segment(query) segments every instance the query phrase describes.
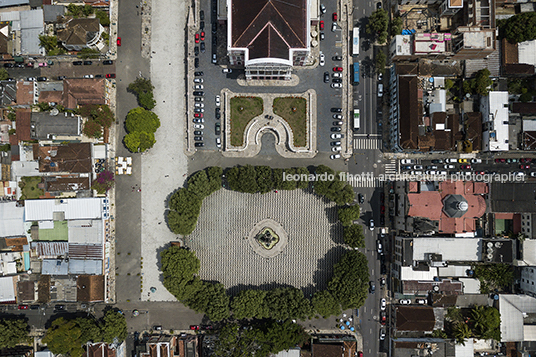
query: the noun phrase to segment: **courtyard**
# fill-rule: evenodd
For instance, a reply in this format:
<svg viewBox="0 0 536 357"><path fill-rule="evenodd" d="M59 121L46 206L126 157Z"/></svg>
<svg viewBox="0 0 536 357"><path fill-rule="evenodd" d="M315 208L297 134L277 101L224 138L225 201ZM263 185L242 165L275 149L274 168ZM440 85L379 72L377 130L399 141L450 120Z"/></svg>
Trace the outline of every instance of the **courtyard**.
<svg viewBox="0 0 536 357"><path fill-rule="evenodd" d="M221 282L233 295L242 289L258 287L268 289L278 286L293 286L303 290L306 296L326 287L327 281L331 278L333 266L345 251L342 245L342 226L338 222L335 204L324 200L308 191L301 190L270 192L266 194L245 194L223 189L204 199L196 230L185 241L186 246L193 250L201 262L199 277L204 280ZM287 245L274 257L268 258L257 254L252 248L247 238L255 224L268 218L279 223L288 235Z"/></svg>

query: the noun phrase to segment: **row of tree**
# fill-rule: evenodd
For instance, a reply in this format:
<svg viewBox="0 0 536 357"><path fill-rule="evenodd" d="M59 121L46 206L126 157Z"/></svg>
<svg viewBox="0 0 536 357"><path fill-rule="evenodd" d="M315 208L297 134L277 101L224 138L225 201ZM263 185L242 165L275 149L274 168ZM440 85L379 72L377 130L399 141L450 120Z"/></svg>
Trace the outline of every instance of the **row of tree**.
<svg viewBox="0 0 536 357"><path fill-rule="evenodd" d="M12 348L20 344L28 341L29 326L25 318L15 317L17 318L0 318L0 350L6 348Z"/></svg>
<svg viewBox="0 0 536 357"><path fill-rule="evenodd" d="M240 192L247 193L266 193L275 190L284 190L305 189L309 187L308 180L302 180L286 179L298 175L304 175L308 178L310 174L309 170L304 167L285 169L273 169L268 166L255 166L248 165L244 166L237 166L228 170L226 174L230 189Z"/></svg>
<svg viewBox="0 0 536 357"><path fill-rule="evenodd" d="M65 319L61 317L53 321L50 328L47 329L43 342L47 344L48 349L55 354L69 355L71 357L78 357L82 356L84 352L83 347L87 342L104 342L108 343L117 342L122 342L127 336L127 326L125 318L123 314L117 311L111 309L106 311L102 319L96 320L90 317L81 317L70 320Z"/></svg>
<svg viewBox="0 0 536 357"><path fill-rule="evenodd" d="M139 107L129 111L125 123L128 133L124 138L124 145L132 152L143 152L153 147L155 143L155 132L160 126L160 121L157 115L151 111L155 106L155 102L153 94L154 87L149 79L138 77L134 82L129 84L127 90L137 96Z"/></svg>
<svg viewBox="0 0 536 357"><path fill-rule="evenodd" d="M340 206L350 203L354 200L355 195L351 185L341 179L341 175L325 165L319 165L315 170L316 177L323 178L315 181L314 188L315 193L324 197Z"/></svg>
<svg viewBox="0 0 536 357"><path fill-rule="evenodd" d="M222 167L209 167L204 170L198 171L188 179L186 188L179 188L171 197L169 203L169 210L167 214L167 219L168 225L173 232L177 234L188 235L195 229L200 211L203 199L221 188L222 184L221 178L222 176Z"/></svg>
<svg viewBox="0 0 536 357"><path fill-rule="evenodd" d="M276 320L299 319L303 320L318 315L325 317L338 314L342 310L359 307L363 305L368 293L369 276L367 259L363 253L353 250L348 251L334 267L334 274L328 285L328 289L316 292L311 302L305 298L302 291L293 287L286 287L278 288L267 291L254 289L244 290L231 299L227 294L222 284L203 281L196 276L200 267L200 263L194 252L183 248L172 246L161 253L161 261L165 287L181 302L198 312L203 312L213 321L219 321L232 317L237 320L250 319L272 319Z"/></svg>
<svg viewBox="0 0 536 357"><path fill-rule="evenodd" d="M380 8L373 12L369 18L368 23L366 27L366 32L374 37L381 44L385 43L388 37L388 27L389 23L388 14L384 9Z"/></svg>
<svg viewBox="0 0 536 357"><path fill-rule="evenodd" d="M498 25L501 37L505 38L512 43L517 43L536 39L536 12L524 12L508 18L508 19L498 21Z"/></svg>

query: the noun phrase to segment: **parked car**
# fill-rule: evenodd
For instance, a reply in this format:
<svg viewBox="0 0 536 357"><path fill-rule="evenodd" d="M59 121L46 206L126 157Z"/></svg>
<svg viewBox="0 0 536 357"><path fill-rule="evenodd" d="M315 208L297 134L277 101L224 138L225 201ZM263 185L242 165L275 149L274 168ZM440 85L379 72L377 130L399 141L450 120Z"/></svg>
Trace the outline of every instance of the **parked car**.
<svg viewBox="0 0 536 357"><path fill-rule="evenodd" d="M337 23L335 22L332 23L331 31L334 32L337 30Z"/></svg>
<svg viewBox="0 0 536 357"><path fill-rule="evenodd" d="M358 202L361 204L363 204L365 200L365 196L363 194L359 193L358 196Z"/></svg>
<svg viewBox="0 0 536 357"><path fill-rule="evenodd" d="M386 330L382 328L381 330L380 328L380 333L379 338L381 341L385 340L386 335L385 331Z"/></svg>
<svg viewBox="0 0 536 357"><path fill-rule="evenodd" d="M221 117L221 110L218 106L215 110L215 118L219 120Z"/></svg>
<svg viewBox="0 0 536 357"><path fill-rule="evenodd" d="M217 63L217 57L215 53L213 53L212 56L212 63L215 64Z"/></svg>
<svg viewBox="0 0 536 357"><path fill-rule="evenodd" d="M342 73L338 72L334 72L336 73L332 73L332 78L342 78Z"/></svg>
<svg viewBox="0 0 536 357"><path fill-rule="evenodd" d="M18 305L18 309L21 310L26 310L30 307L27 305Z"/></svg>
<svg viewBox="0 0 536 357"><path fill-rule="evenodd" d="M343 118L344 117L340 114L333 114L332 117L334 119L342 120Z"/></svg>
<svg viewBox="0 0 536 357"><path fill-rule="evenodd" d="M222 68L222 73L232 73L232 69L228 68L224 68L223 70Z"/></svg>
<svg viewBox="0 0 536 357"><path fill-rule="evenodd" d="M202 142L195 142L194 145L196 147L204 147L204 143Z"/></svg>
<svg viewBox="0 0 536 357"><path fill-rule="evenodd" d="M37 77L37 81L42 82L47 81L47 77Z"/></svg>
<svg viewBox="0 0 536 357"><path fill-rule="evenodd" d="M341 128L339 127L332 127L331 130L333 132L341 132Z"/></svg>
<svg viewBox="0 0 536 357"><path fill-rule="evenodd" d="M380 239L378 239L377 242L377 250L378 254L384 253L383 252L383 247Z"/></svg>
<svg viewBox="0 0 536 357"><path fill-rule="evenodd" d="M341 155L339 154L332 154L331 156L330 154L330 159L337 159L341 158Z"/></svg>
<svg viewBox="0 0 536 357"><path fill-rule="evenodd" d="M341 67L333 67L333 72L342 72L343 70L343 68Z"/></svg>
<svg viewBox="0 0 536 357"><path fill-rule="evenodd" d="M383 297L380 301L380 310L384 311L385 309L386 311L386 299L384 298Z"/></svg>
<svg viewBox="0 0 536 357"><path fill-rule="evenodd" d="M334 12L332 15L332 21L336 22L338 18L337 12Z"/></svg>
<svg viewBox="0 0 536 357"><path fill-rule="evenodd" d="M203 118L203 113L194 113L194 118Z"/></svg>
<svg viewBox="0 0 536 357"><path fill-rule="evenodd" d="M322 19L319 24L319 26L320 30L324 30L324 22Z"/></svg>
<svg viewBox="0 0 536 357"><path fill-rule="evenodd" d="M399 302L401 305L407 305L411 304L411 300L409 299L400 299Z"/></svg>
<svg viewBox="0 0 536 357"><path fill-rule="evenodd" d="M441 159L434 159L430 161L434 164L442 164L443 162L443 160Z"/></svg>
<svg viewBox="0 0 536 357"><path fill-rule="evenodd" d="M195 102L204 102L204 98L202 97L194 97Z"/></svg>
<svg viewBox="0 0 536 357"><path fill-rule="evenodd" d="M202 124L194 124L194 129L204 129L204 125Z"/></svg>
<svg viewBox="0 0 536 357"><path fill-rule="evenodd" d="M204 103L196 102L194 105L194 107L200 108L204 108Z"/></svg>
<svg viewBox="0 0 536 357"><path fill-rule="evenodd" d="M112 74L106 74L106 78L110 79L112 78L116 78L116 74L114 73L110 73Z"/></svg>
<svg viewBox="0 0 536 357"><path fill-rule="evenodd" d="M194 141L203 141L203 137L201 136L195 136L194 139Z"/></svg>
<svg viewBox="0 0 536 357"><path fill-rule="evenodd" d="M482 163L482 160L477 158L473 158L472 160L471 158L471 163L474 164L478 163Z"/></svg>
<svg viewBox="0 0 536 357"><path fill-rule="evenodd" d="M342 126L343 124L343 122L341 121L333 121L332 124L334 126Z"/></svg>
<svg viewBox="0 0 536 357"><path fill-rule="evenodd" d="M201 53L205 53L206 49L205 42L201 42L200 47Z"/></svg>
<svg viewBox="0 0 536 357"><path fill-rule="evenodd" d="M375 290L375 283L372 281L370 281L369 284L369 292L370 294L374 294Z"/></svg>
<svg viewBox="0 0 536 357"><path fill-rule="evenodd" d="M339 133L332 133L330 136L331 139L334 140L343 138L343 135Z"/></svg>
<svg viewBox="0 0 536 357"><path fill-rule="evenodd" d="M199 85L194 85L194 89L197 90L203 90L204 88L205 87L201 84L197 84Z"/></svg>
<svg viewBox="0 0 536 357"><path fill-rule="evenodd" d="M113 65L113 60L105 60L101 63L104 65Z"/></svg>
<svg viewBox="0 0 536 357"><path fill-rule="evenodd" d="M218 137L216 139L216 146L217 148L221 148L221 139L222 138Z"/></svg>
<svg viewBox="0 0 536 357"><path fill-rule="evenodd" d="M461 167L460 165L461 169L471 169L471 165L461 165Z"/></svg>
<svg viewBox="0 0 536 357"><path fill-rule="evenodd" d="M199 58L196 57L194 60L194 67L197 68L199 67Z"/></svg>
<svg viewBox="0 0 536 357"><path fill-rule="evenodd" d="M331 83L331 88L342 88L342 84L340 83Z"/></svg>
<svg viewBox="0 0 536 357"><path fill-rule="evenodd" d="M117 37L117 46L121 46L122 41L121 43L121 37Z"/></svg>
<svg viewBox="0 0 536 357"><path fill-rule="evenodd" d="M195 136L201 136L203 135L203 131L197 130L195 130L194 133Z"/></svg>
<svg viewBox="0 0 536 357"><path fill-rule="evenodd" d="M204 119L202 118L194 118L191 120L195 123L204 123Z"/></svg>
<svg viewBox="0 0 536 357"><path fill-rule="evenodd" d="M216 95L215 98L215 103L217 107L220 107L221 103L221 99L220 95Z"/></svg>
<svg viewBox="0 0 536 357"><path fill-rule="evenodd" d="M325 5L324 4L320 4L320 10L321 14L325 14L327 10L326 9Z"/></svg>
<svg viewBox="0 0 536 357"><path fill-rule="evenodd" d="M76 66L78 65L82 65L84 63L81 61L73 61L72 64Z"/></svg>
<svg viewBox="0 0 536 357"><path fill-rule="evenodd" d="M216 135L220 135L221 133L221 125L220 123L216 123L215 126L215 133Z"/></svg>
<svg viewBox="0 0 536 357"><path fill-rule="evenodd" d="M450 159L446 159L445 162L448 163L457 163L458 161L457 159L451 158Z"/></svg>
<svg viewBox="0 0 536 357"><path fill-rule="evenodd" d="M342 79L340 78L333 78L332 81L334 83L342 83Z"/></svg>
<svg viewBox="0 0 536 357"><path fill-rule="evenodd" d="M332 146L340 146L341 144L341 142L339 141L334 141L329 144Z"/></svg>
<svg viewBox="0 0 536 357"><path fill-rule="evenodd" d="M194 72L194 76L203 76L204 74L204 72L200 71L196 72Z"/></svg>
<svg viewBox="0 0 536 357"><path fill-rule="evenodd" d="M325 33L324 32L320 32L320 39L321 41L325 40Z"/></svg>
<svg viewBox="0 0 536 357"><path fill-rule="evenodd" d="M385 286L386 284L386 278L382 277L381 279L380 277L380 286Z"/></svg>
<svg viewBox="0 0 536 357"><path fill-rule="evenodd" d="M202 91L194 91L193 94L195 96L204 96L204 92Z"/></svg>
<svg viewBox="0 0 536 357"><path fill-rule="evenodd" d="M332 59L334 61L342 61L342 56L336 55L338 56L333 56Z"/></svg>
<svg viewBox="0 0 536 357"><path fill-rule="evenodd" d="M84 60L86 61L83 61L83 65L92 65L92 61L88 60Z"/></svg>
<svg viewBox="0 0 536 357"><path fill-rule="evenodd" d="M319 62L320 66L324 66L325 64L325 56L321 51L319 57Z"/></svg>
<svg viewBox="0 0 536 357"><path fill-rule="evenodd" d="M330 80L329 74L328 72L324 72L323 78L324 82L324 83L328 83Z"/></svg>
<svg viewBox="0 0 536 357"><path fill-rule="evenodd" d="M194 78L194 83L203 83L203 79L201 78Z"/></svg>
<svg viewBox="0 0 536 357"><path fill-rule="evenodd" d="M424 299L416 299L416 303L418 304L422 304L423 305L427 303L428 302Z"/></svg>
<svg viewBox="0 0 536 357"><path fill-rule="evenodd" d="M374 220L372 219L370 219L369 224L369 228L372 232L373 231L375 227L374 224Z"/></svg>

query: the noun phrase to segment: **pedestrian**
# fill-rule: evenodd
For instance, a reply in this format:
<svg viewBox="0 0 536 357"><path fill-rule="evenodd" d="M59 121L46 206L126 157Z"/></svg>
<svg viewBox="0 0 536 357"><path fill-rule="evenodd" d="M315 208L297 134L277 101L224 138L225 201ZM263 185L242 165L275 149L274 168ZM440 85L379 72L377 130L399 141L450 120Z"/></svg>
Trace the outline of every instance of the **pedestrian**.
<svg viewBox="0 0 536 357"><path fill-rule="evenodd" d="M165 177L169 177L169 175L165 175Z"/></svg>

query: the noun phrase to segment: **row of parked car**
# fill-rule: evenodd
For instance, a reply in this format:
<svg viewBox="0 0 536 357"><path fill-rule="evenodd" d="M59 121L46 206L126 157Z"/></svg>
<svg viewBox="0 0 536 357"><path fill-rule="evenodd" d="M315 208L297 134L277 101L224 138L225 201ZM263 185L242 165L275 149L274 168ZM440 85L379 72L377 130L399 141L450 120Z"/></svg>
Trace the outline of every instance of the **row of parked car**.
<svg viewBox="0 0 536 357"><path fill-rule="evenodd" d="M201 77L205 74L200 71L194 73L195 76L194 81L194 87L195 91L193 92L194 98L194 116L193 120L194 126L194 147L204 147L204 142L203 138L205 126L204 125L205 122L204 117L205 110L203 85L201 83L205 82ZM219 95L215 95L215 117L218 121L221 118L221 99ZM215 124L216 140L216 147L221 149L221 139L219 135L221 134L221 125L219 122Z"/></svg>
<svg viewBox="0 0 536 357"><path fill-rule="evenodd" d="M332 148L330 149L335 153L330 156L331 159L337 159L342 156L338 153L342 151L341 143L340 139L344 138L342 132L341 134L344 116L342 114L342 108L331 108L332 116L334 120L332 123L331 133L331 139L334 140L330 144Z"/></svg>

